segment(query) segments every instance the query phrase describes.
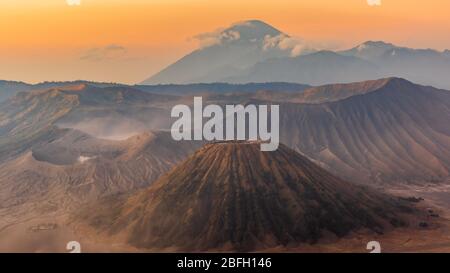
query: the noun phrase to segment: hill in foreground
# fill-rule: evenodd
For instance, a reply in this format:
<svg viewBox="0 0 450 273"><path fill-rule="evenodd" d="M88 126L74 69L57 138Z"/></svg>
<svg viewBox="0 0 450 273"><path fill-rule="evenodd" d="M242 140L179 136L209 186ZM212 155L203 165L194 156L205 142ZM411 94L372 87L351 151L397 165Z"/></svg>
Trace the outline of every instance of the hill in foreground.
<svg viewBox="0 0 450 273"><path fill-rule="evenodd" d="M76 217L88 223L97 232L125 239L127 243L137 247L149 249L167 249L179 251L200 251L223 250L251 251L278 246L294 247L302 243L315 243L323 238L344 236L356 230L364 228L380 233L393 227L408 225L406 214L414 211L402 201L363 187L357 186L333 176L301 155L283 145L276 152L260 152L259 143L247 142L225 142L206 145L147 189L128 198L112 197L90 206Z"/></svg>

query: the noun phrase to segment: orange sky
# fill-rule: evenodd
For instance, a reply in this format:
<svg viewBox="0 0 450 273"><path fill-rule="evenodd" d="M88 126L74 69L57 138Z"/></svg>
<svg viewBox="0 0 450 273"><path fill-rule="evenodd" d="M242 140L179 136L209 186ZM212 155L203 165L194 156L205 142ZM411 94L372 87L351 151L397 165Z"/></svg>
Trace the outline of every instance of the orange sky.
<svg viewBox="0 0 450 273"><path fill-rule="evenodd" d="M0 79L21 80L31 82L50 80L69 80L80 79L134 83L142 80L195 48L197 43L192 37L200 33L212 31L220 27L225 27L234 22L250 19L262 20L291 35L318 42L325 42L341 48L349 47L367 40L383 40L410 47L445 49L450 47L450 0L382 0L382 5L374 7L368 5L366 0L175 0L82 0L81 6L69 6L65 0L0 0ZM106 54L105 48L115 48Z"/></svg>

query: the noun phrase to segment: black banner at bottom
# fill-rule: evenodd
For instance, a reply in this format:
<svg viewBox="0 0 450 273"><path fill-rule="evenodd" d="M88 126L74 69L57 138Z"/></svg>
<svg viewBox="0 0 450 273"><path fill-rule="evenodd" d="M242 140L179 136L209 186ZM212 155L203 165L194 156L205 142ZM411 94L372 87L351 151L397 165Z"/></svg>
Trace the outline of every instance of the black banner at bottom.
<svg viewBox="0 0 450 273"><path fill-rule="evenodd" d="M24 272L93 272L105 272L109 271L118 272L305 272L324 271L363 272L367 271L376 272L392 271L396 267L404 272L410 269L421 269L429 271L432 266L444 265L450 256L446 254L313 254L249 253L211 253L185 254L181 253L153 254L84 254L0 254L0 262L4 268L28 270Z"/></svg>

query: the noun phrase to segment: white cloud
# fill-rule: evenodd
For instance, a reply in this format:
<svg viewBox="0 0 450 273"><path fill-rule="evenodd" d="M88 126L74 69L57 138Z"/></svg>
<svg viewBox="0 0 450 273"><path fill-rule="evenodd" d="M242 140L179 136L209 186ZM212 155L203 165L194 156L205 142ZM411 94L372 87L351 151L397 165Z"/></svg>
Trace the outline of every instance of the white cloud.
<svg viewBox="0 0 450 273"><path fill-rule="evenodd" d="M126 54L127 50L126 48L120 45L112 44L107 46L98 48L93 48L86 51L80 58L81 60L96 61L100 61L104 60L115 59L120 57Z"/></svg>
<svg viewBox="0 0 450 273"><path fill-rule="evenodd" d="M76 6L81 5L81 0L66 0L66 3L70 6Z"/></svg>
<svg viewBox="0 0 450 273"><path fill-rule="evenodd" d="M279 50L284 51L292 57L296 57L300 55L310 53L319 50L325 50L336 46L329 42L324 42L320 43L316 42L308 41L298 37L292 37L282 33L274 36L269 35L265 35L263 39L258 38L248 34L245 30L240 30L231 28L229 29L219 29L213 32L199 34L193 37L195 39L200 42L200 48L204 48L216 45L224 45L238 41L245 43L259 43L264 51L275 50ZM232 27L240 27L245 25L252 26L252 23L247 22L233 24Z"/></svg>
<svg viewBox="0 0 450 273"><path fill-rule="evenodd" d="M263 42L263 50L267 50L276 49L286 51L290 54L291 57L295 57L299 56L303 54L309 54L317 51L324 50L335 50L338 48L338 44L333 41L316 41L306 40L302 38L296 37L292 37L285 34L281 34L276 36L271 36L267 35Z"/></svg>
<svg viewBox="0 0 450 273"><path fill-rule="evenodd" d="M197 39L200 43L200 45L202 48L225 43L235 41L240 39L240 34L238 31L230 30L217 30L217 31L206 33L204 33L194 36L194 39Z"/></svg>
<svg viewBox="0 0 450 273"><path fill-rule="evenodd" d="M277 48L283 50L289 50L292 57L295 57L301 55L304 50L308 48L306 44L302 39L298 38L294 38L284 34L279 34L281 35L273 36L266 36L263 43L263 50L268 50L273 48Z"/></svg>
<svg viewBox="0 0 450 273"><path fill-rule="evenodd" d="M371 6L381 6L382 2L381 4L381 0L367 0L368 5Z"/></svg>

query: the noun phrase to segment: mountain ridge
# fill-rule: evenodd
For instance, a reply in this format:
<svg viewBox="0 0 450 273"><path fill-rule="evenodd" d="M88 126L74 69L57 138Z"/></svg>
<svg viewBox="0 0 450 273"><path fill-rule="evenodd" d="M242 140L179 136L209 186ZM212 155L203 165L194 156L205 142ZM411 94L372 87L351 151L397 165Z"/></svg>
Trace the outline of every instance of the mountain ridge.
<svg viewBox="0 0 450 273"><path fill-rule="evenodd" d="M300 152L335 174L352 181L356 179L362 183L433 183L447 178L450 171L449 146L450 128L446 117L449 116L450 91L419 85L396 77L371 81L314 87L304 90L283 92L278 90L289 90L291 86L273 91L217 93L213 91L200 92L206 102L220 105L233 104L280 104L280 137L282 142ZM173 105L181 103L191 105L193 94L186 95L158 96L120 87L111 87L93 92L47 90L19 94L8 103L0 105L0 162L21 154L28 149L58 136L58 131L55 127L77 129L99 138L119 140L147 131L168 130L173 122L170 118L170 110ZM78 100L79 96L84 96L86 100Z"/></svg>
<svg viewBox="0 0 450 273"><path fill-rule="evenodd" d="M395 79L375 91L334 101L323 102L316 104L286 103L280 106L280 139L285 144L324 164L327 170L353 181L371 181L375 183L392 182L399 183L431 183L444 180L450 175L450 129L447 119L450 113L450 92L425 86L415 85L407 81Z"/></svg>

